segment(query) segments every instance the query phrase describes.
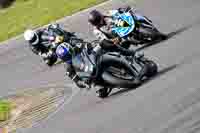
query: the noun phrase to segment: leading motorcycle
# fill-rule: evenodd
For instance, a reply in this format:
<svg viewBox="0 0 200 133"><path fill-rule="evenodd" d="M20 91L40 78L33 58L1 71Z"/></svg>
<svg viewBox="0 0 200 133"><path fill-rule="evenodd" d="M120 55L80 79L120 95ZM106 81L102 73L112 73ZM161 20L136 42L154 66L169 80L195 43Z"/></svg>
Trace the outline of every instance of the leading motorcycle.
<svg viewBox="0 0 200 133"><path fill-rule="evenodd" d="M115 21L115 24L113 28L112 27L112 31L122 38L126 38L128 40L135 42L135 45L141 44L140 45L157 40L164 39L168 38L167 37L166 35L162 33L153 25L152 21L145 16L143 16L135 12L135 9L134 11L133 8L126 12L120 13L116 10L113 11L112 15Z"/></svg>

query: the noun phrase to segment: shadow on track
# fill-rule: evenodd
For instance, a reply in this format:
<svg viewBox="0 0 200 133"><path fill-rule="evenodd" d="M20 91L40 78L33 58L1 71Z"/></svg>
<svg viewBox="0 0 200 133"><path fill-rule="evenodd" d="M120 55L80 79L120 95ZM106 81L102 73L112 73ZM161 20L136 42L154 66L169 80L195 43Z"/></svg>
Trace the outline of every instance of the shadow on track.
<svg viewBox="0 0 200 133"><path fill-rule="evenodd" d="M197 21L193 23L188 25L176 30L177 31L173 31L165 35L167 35L167 38L163 40L157 40L146 44L135 50L138 51L143 50L154 45L160 44L162 42L166 41L171 38L179 34L180 34L185 31L199 24L200 24L200 20Z"/></svg>
<svg viewBox="0 0 200 133"><path fill-rule="evenodd" d="M177 68L180 64L175 64L173 65L172 65L163 69L158 72L158 74L151 78L143 82L142 85L139 86L134 88L128 89L122 89L116 92L111 94L108 98L112 98L117 96L121 94L129 91L134 90L143 85L161 76L164 74Z"/></svg>

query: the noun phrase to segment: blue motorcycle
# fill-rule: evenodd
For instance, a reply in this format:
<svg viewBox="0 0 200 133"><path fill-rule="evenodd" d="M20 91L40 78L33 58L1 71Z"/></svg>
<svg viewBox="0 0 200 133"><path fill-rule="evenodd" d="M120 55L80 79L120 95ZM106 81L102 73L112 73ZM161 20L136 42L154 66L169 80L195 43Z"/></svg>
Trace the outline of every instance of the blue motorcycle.
<svg viewBox="0 0 200 133"><path fill-rule="evenodd" d="M118 11L114 12L113 13L113 17L116 23L112 29L112 31L120 37L130 41L135 42L136 46L138 44L142 44L158 40L161 40L166 39L167 36L159 31L153 24L151 20L150 20L146 17L136 13L131 10L130 10L127 12L119 13Z"/></svg>

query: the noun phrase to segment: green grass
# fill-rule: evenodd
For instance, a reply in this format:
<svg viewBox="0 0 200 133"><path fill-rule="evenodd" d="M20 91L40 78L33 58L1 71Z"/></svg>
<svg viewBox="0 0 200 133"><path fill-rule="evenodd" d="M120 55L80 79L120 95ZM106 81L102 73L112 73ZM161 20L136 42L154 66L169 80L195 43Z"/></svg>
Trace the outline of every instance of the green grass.
<svg viewBox="0 0 200 133"><path fill-rule="evenodd" d="M94 5L102 2L106 0L16 0L16 2L10 7L6 9L0 10L0 42L15 36L21 33L27 28L33 28L41 26L49 23L53 21L68 15L70 15L76 12Z"/></svg>

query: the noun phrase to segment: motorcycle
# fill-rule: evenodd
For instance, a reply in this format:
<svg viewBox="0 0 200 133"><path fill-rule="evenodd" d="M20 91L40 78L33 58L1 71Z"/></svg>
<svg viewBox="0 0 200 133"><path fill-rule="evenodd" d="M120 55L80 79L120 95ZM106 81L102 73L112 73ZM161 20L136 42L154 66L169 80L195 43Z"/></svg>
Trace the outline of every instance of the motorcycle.
<svg viewBox="0 0 200 133"><path fill-rule="evenodd" d="M131 88L141 84L144 80L149 78L153 76L157 73L157 64L152 61L144 57L144 54L140 54L138 53L133 57L120 55L119 53L115 52L107 52L103 53L98 59L96 56L93 52L89 52L87 45L84 45L80 53L76 54L73 53L71 60L72 63L76 71L76 74L86 83L90 86L90 88L100 87L101 88L96 91L98 97L103 98L107 97L114 88ZM135 82L135 77L139 75L144 68L146 66L147 69L144 74L139 84ZM91 77L94 77L94 73L95 75L98 69L99 75L98 73L99 76L94 79L91 80ZM58 57L63 51L58 47L57 51ZM64 43L61 45L67 45L65 46L71 47L69 43ZM100 67L97 68L97 61L98 63ZM93 49L97 47L99 46L94 46Z"/></svg>
<svg viewBox="0 0 200 133"><path fill-rule="evenodd" d="M113 26L112 31L118 35L122 38L127 38L127 39L132 41L135 42L135 45L139 44L141 45L150 42L158 40L163 40L167 38L167 36L159 31L153 24L151 20L146 17L136 13L133 9L132 9L127 12L120 13L116 10L117 11L113 11L113 17L116 23L114 27Z"/></svg>

